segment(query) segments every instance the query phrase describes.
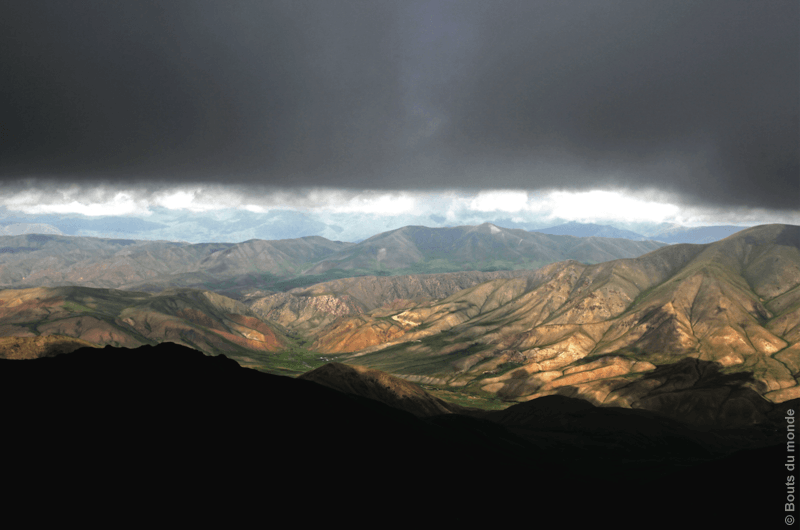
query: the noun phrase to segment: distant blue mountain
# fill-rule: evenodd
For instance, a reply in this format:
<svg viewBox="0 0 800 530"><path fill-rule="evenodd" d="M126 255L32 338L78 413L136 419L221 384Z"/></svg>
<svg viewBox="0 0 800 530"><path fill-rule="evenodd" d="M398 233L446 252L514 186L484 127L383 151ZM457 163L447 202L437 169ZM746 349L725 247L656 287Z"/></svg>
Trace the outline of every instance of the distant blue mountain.
<svg viewBox="0 0 800 530"><path fill-rule="evenodd" d="M147 221L136 217L124 216L106 216L92 218L75 214L69 215L48 214L42 215L12 215L0 216L0 225L7 226L24 225L37 226L40 233L50 233L81 236L86 235L106 238L108 233L117 237L124 234L128 237L145 232L169 227L164 224ZM6 235L13 235L17 234L6 231ZM18 233L33 233L29 230Z"/></svg>
<svg viewBox="0 0 800 530"><path fill-rule="evenodd" d="M35 234L53 234L62 235L62 232L57 228L49 224L33 223L16 223L0 222L0 235L12 235Z"/></svg>
<svg viewBox="0 0 800 530"><path fill-rule="evenodd" d="M637 233L631 231L619 229L608 225L603 225L591 223L586 223L571 222L547 228L535 229L529 231L555 235L567 235L579 237L591 237L620 238L637 241L643 241L656 238L649 238Z"/></svg>
<svg viewBox="0 0 800 530"><path fill-rule="evenodd" d="M715 242L725 238L748 227L735 226L731 225L723 225L721 226L687 227L674 227L652 234L650 239L672 244L681 243L703 244Z"/></svg>

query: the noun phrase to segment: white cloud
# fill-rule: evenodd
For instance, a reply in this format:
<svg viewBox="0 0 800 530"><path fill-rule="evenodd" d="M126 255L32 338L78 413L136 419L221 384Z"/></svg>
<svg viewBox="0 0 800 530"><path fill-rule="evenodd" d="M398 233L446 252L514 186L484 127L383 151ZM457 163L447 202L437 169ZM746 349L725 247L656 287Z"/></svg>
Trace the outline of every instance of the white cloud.
<svg viewBox="0 0 800 530"><path fill-rule="evenodd" d="M171 191L160 196L154 197L153 204L173 210L182 209L188 209L194 211L202 211L202 208L198 208L194 205L195 191Z"/></svg>
<svg viewBox="0 0 800 530"><path fill-rule="evenodd" d="M488 191L481 191L469 204L470 209L482 212L496 211L511 212L518 212L528 208L528 194L524 191L500 190L492 190Z"/></svg>
<svg viewBox="0 0 800 530"><path fill-rule="evenodd" d="M629 194L613 191L592 190L583 192L569 192L557 191L551 192L544 200L548 203L551 217L584 222L617 220L624 221L641 221L660 222L672 219L681 212L679 206L674 204L641 199Z"/></svg>
<svg viewBox="0 0 800 530"><path fill-rule="evenodd" d="M697 226L721 224L727 224L743 226L748 226L773 223L784 224L800 225L800 211L792 212L779 212L760 209L740 208L683 207L671 222L673 222L687 226Z"/></svg>
<svg viewBox="0 0 800 530"><path fill-rule="evenodd" d="M2 200L2 204L10 210L20 211L27 214L80 214L88 216L130 216L134 215L147 216L150 212L145 201L135 198L129 193L123 191L111 192L105 189L96 188L86 191L74 186L65 190L53 191L26 190L12 195Z"/></svg>
<svg viewBox="0 0 800 530"><path fill-rule="evenodd" d="M549 221L569 220L600 223L627 222L668 222L691 226L719 224L753 225L767 223L800 224L800 212L772 212L767 210L697 207L683 206L672 196L652 191L631 191L495 190L489 189L473 192L461 190L426 191L396 191L325 189L272 189L261 187L206 185L162 187L155 189L140 187L72 185L60 188L49 185L30 185L0 194L0 205L8 210L30 214L80 214L90 216L151 216L151 208L160 207L175 212L182 211L224 217L227 213L244 210L258 214L287 209L303 211L327 223L343 225L342 217L364 215L373 220L375 231L394 229L407 224L435 224L429 219L432 215L445 217L447 225L465 225L510 218L517 223L531 223L542 227Z"/></svg>
<svg viewBox="0 0 800 530"><path fill-rule="evenodd" d="M313 190L308 195L309 201L303 202L315 204L313 208L307 207L303 209L317 209L337 213L364 213L390 215L398 215L412 212L416 210L417 202L413 194L404 192L384 192L366 191L355 194L334 190Z"/></svg>
<svg viewBox="0 0 800 530"><path fill-rule="evenodd" d="M259 194L236 187L216 186L199 186L194 188L183 187L166 189L150 194L148 199L151 204L174 210L186 210L194 212L208 212L220 210L243 208L252 211L266 211L270 208L258 203Z"/></svg>

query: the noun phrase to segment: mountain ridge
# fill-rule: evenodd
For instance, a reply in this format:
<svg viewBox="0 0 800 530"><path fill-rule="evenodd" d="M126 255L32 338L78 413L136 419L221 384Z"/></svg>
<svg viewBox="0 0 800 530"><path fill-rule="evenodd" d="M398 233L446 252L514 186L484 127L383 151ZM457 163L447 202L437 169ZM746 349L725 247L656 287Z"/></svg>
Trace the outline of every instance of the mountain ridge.
<svg viewBox="0 0 800 530"><path fill-rule="evenodd" d="M106 345L132 347L168 342L182 344L210 354L227 353L246 365L249 357L262 353L280 351L292 344L280 328L262 320L242 303L216 293L183 289L168 290L158 294L70 286L0 291L0 334L7 338L0 344L0 357L13 358L46 356L90 343L101 347Z"/></svg>
<svg viewBox="0 0 800 530"><path fill-rule="evenodd" d="M376 235L358 244L333 241L317 236L271 241L253 239L239 243L207 243L195 244L160 241L145 241L36 234L17 236L0 236L0 287L11 288L69 285L155 292L171 287L187 287L225 292L235 297L256 289L284 290L352 276L455 272L467 270L508 270L534 267L567 258L595 261L640 254L658 247L661 243L603 239L575 240L558 236L533 235L521 230L502 229L487 224L476 227L460 227L456 229L433 229L425 227L408 227Z"/></svg>
<svg viewBox="0 0 800 530"><path fill-rule="evenodd" d="M476 226L463 226L448 228L431 228L420 226L409 226L376 235L358 244L356 248L340 251L306 272L313 273L325 272L333 268L363 268L374 261L382 265L388 270L408 271L416 267L416 273L435 272L455 272L459 270L486 270L492 266L508 270L512 262L516 268L532 268L564 259L576 259L592 262L605 261L612 252L621 258L642 254L644 250L653 250L661 244L650 242L634 242L622 239L592 238L575 239L568 236L556 236L534 233L519 229L501 228L489 223Z"/></svg>
<svg viewBox="0 0 800 530"><path fill-rule="evenodd" d="M570 235L578 237L587 237L591 236L628 239L636 241L642 241L655 239L632 231L617 228L612 226L592 223L581 223L572 221L567 223L544 228L533 229L529 231L557 235Z"/></svg>
<svg viewBox="0 0 800 530"><path fill-rule="evenodd" d="M600 403L617 400L629 407L636 401L634 394L623 395L627 376L655 370L656 365L669 364L684 356L720 363L723 370L751 371L756 380L746 385L777 402L800 396L795 374L800 370L800 228L789 225L767 225L748 229L714 244L669 246L640 257L588 266L574 261L552 264L520 277L494 280L460 291L447 298L398 310L386 309L340 319L316 334L314 348L327 354L340 353L355 362L410 377L426 377L457 386L480 380L483 389L514 399L528 399L544 393L575 391Z"/></svg>

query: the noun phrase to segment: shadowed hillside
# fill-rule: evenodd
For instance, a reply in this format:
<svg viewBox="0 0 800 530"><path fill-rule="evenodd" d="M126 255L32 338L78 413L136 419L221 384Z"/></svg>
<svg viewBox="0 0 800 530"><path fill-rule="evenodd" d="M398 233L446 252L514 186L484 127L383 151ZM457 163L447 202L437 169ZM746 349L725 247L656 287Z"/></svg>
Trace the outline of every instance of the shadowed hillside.
<svg viewBox="0 0 800 530"><path fill-rule="evenodd" d="M13 433L13 458L5 465L4 478L24 489L44 480L54 490L65 489L76 474L92 482L113 484L107 495L132 496L147 482L149 495L188 495L203 498L212 490L214 502L238 501L250 507L258 498L269 498L278 510L298 510L309 505L390 509L400 500L430 515L444 516L471 491L491 500L500 485L505 502L528 507L532 497L551 512L568 514L577 501L597 520L614 520L621 497L633 507L670 506L660 520L727 521L729 516L764 512L762 497L782 495L785 433L770 427L732 433L695 431L685 425L644 411L601 409L572 398L545 398L479 417L453 414L419 417L356 394L339 392L311 381L271 375L243 368L223 356L211 357L178 345L161 344L129 350L109 347L82 349L56 357L22 361L0 360L0 397L6 405L4 432ZM717 510L733 490L746 489L756 479L759 493L749 492L734 514ZM299 494L311 487L321 489L317 499ZM527 484L519 484L520 477L536 477ZM718 473L707 475L704 467L712 466ZM332 379L351 379L339 371ZM723 467L735 462L736 471Z"/></svg>
<svg viewBox="0 0 800 530"><path fill-rule="evenodd" d="M422 390L419 386L381 371L358 366L351 366L334 362L330 362L316 369L300 375L297 379L313 381L344 393L354 394L381 402L398 409L404 410L418 416L431 416L452 413L467 413L469 410L434 397ZM480 409L472 409L473 413Z"/></svg>

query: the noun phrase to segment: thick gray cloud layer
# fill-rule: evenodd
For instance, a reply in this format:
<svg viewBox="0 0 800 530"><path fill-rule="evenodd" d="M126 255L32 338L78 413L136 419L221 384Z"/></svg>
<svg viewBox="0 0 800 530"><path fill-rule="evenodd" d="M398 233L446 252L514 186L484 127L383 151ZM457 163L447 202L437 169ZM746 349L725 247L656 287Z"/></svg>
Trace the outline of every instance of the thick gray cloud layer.
<svg viewBox="0 0 800 530"><path fill-rule="evenodd" d="M0 177L8 184L28 176L51 177L57 181L256 183L269 186L389 189L622 187L637 190L652 187L681 194L686 202L795 210L800 202L799 126L800 73L799 4L796 0L760 2L729 0L377 1L236 1L169 0L128 2L11 0L0 7L0 128Z"/></svg>

